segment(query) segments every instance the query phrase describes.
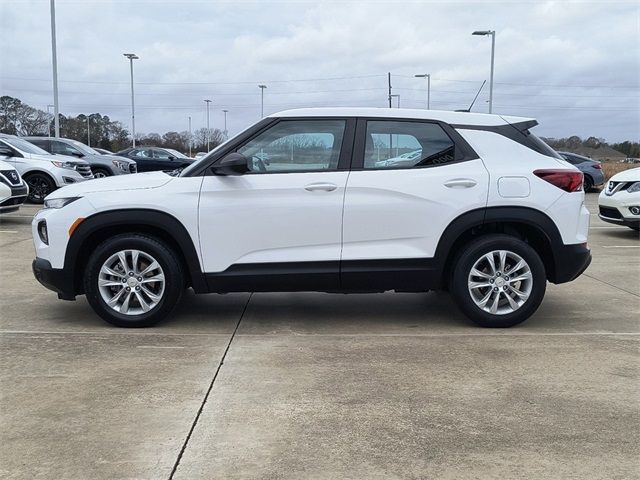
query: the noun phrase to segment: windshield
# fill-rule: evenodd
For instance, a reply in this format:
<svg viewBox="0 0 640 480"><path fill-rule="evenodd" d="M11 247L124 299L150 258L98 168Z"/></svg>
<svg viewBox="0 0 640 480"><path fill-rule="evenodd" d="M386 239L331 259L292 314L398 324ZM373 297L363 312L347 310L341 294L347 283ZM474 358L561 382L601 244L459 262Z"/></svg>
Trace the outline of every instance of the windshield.
<svg viewBox="0 0 640 480"><path fill-rule="evenodd" d="M74 140L70 140L70 143L84 154L95 155L100 155L99 153L90 147L86 145L81 142Z"/></svg>
<svg viewBox="0 0 640 480"><path fill-rule="evenodd" d="M188 157L176 150L172 149L164 149L167 151L171 153L175 156L181 158L190 158Z"/></svg>
<svg viewBox="0 0 640 480"><path fill-rule="evenodd" d="M1 138L1 140L12 146L22 152L33 154L44 155L50 155L48 152L25 140L17 138Z"/></svg>

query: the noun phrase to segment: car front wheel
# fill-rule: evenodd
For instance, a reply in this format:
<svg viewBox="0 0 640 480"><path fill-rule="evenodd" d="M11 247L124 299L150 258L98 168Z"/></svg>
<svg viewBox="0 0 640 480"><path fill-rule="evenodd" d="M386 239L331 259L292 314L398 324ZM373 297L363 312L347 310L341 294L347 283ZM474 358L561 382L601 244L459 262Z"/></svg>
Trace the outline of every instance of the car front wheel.
<svg viewBox="0 0 640 480"><path fill-rule="evenodd" d="M24 176L24 179L29 188L28 201L32 203L40 204L44 203L44 198L56 189L56 184L49 176L43 173L32 173Z"/></svg>
<svg viewBox="0 0 640 480"><path fill-rule="evenodd" d="M172 250L156 238L139 234L122 234L109 239L98 246L90 256L84 276L84 286L88 302L97 314L111 324L122 327L146 327L154 325L172 312L180 299L185 286L184 277L181 264Z"/></svg>
<svg viewBox="0 0 640 480"><path fill-rule="evenodd" d="M546 275L544 265L538 253L524 241L508 235L493 234L481 237L465 246L454 263L454 270L450 285L450 290L460 308L471 320L483 327L509 327L523 322L535 312L543 299L546 288Z"/></svg>

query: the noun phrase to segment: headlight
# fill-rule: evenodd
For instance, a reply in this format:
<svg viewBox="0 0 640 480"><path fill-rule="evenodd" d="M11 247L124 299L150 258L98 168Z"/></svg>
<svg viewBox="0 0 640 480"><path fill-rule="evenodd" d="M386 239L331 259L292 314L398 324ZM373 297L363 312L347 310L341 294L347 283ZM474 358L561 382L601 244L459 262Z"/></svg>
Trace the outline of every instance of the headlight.
<svg viewBox="0 0 640 480"><path fill-rule="evenodd" d="M81 197L71 197L69 198L64 198L45 200L44 204L44 208L48 208L59 209L79 199Z"/></svg>
<svg viewBox="0 0 640 480"><path fill-rule="evenodd" d="M61 168L69 169L74 170L76 169L76 164L72 162L67 162L53 161L52 159L51 163L55 166Z"/></svg>
<svg viewBox="0 0 640 480"><path fill-rule="evenodd" d="M635 182L629 187L628 187L627 191L630 193L640 192L640 182Z"/></svg>
<svg viewBox="0 0 640 480"><path fill-rule="evenodd" d="M123 171L128 171L128 164L122 161L118 160L112 160L113 165Z"/></svg>

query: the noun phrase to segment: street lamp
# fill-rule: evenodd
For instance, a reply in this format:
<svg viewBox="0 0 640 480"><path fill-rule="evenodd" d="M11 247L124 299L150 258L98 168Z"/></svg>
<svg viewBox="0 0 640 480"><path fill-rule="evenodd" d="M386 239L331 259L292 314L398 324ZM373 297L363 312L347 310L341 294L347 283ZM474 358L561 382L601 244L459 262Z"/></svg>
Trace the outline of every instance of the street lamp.
<svg viewBox="0 0 640 480"><path fill-rule="evenodd" d="M135 129L135 115L134 92L133 69L133 60L140 58L137 55L132 53L124 53L123 55L130 60L130 68L131 90L131 100L132 122L132 146L134 147L136 146Z"/></svg>
<svg viewBox="0 0 640 480"><path fill-rule="evenodd" d="M400 94L393 94L389 96L391 97L389 98L392 98L397 97L398 101L397 108L400 108Z"/></svg>
<svg viewBox="0 0 640 480"><path fill-rule="evenodd" d="M426 78L427 82L427 94L426 101L427 109L430 109L430 74L417 74L413 77L420 78Z"/></svg>
<svg viewBox="0 0 640 480"><path fill-rule="evenodd" d="M494 66L495 48L495 31L491 30L486 30L482 31L474 31L471 35L484 36L490 35L492 40L491 55L490 85L489 96L489 113L492 113L493 93Z"/></svg>
<svg viewBox="0 0 640 480"><path fill-rule="evenodd" d="M262 84L258 85L258 86L261 90L261 118L265 117L264 116L264 89L268 88L267 87L266 85Z"/></svg>
<svg viewBox="0 0 640 480"><path fill-rule="evenodd" d="M213 101L209 99L205 99L204 102L206 103L207 121L207 152L211 151L210 150L210 123L209 108L209 104Z"/></svg>
<svg viewBox="0 0 640 480"><path fill-rule="evenodd" d="M57 68L57 50L56 45L55 12L55 0L50 0L51 24L52 50L52 65L54 103L54 134L57 139L60 135L59 114L58 87Z"/></svg>
<svg viewBox="0 0 640 480"><path fill-rule="evenodd" d="M227 122L227 116L228 110L224 109L223 111L224 115L224 134L225 140L228 139Z"/></svg>
<svg viewBox="0 0 640 480"><path fill-rule="evenodd" d="M48 126L48 137L51 137L51 116L49 108L54 106L55 105L47 104L47 108Z"/></svg>

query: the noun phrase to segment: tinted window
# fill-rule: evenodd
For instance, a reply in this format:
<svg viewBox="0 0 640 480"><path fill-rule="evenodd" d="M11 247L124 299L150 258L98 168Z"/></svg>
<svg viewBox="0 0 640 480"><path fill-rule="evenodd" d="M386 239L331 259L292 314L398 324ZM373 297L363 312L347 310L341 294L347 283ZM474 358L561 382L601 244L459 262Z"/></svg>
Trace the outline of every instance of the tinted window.
<svg viewBox="0 0 640 480"><path fill-rule="evenodd" d="M29 139L28 141L33 144L43 149L48 151L50 148L49 140L47 139Z"/></svg>
<svg viewBox="0 0 640 480"><path fill-rule="evenodd" d="M129 153L129 156L133 158L142 159L148 159L152 158L152 154L150 149L135 149Z"/></svg>
<svg viewBox="0 0 640 480"><path fill-rule="evenodd" d="M25 140L17 138L11 137L2 138L3 141L12 146L18 150L26 153L46 155L49 155L49 153L41 148Z"/></svg>
<svg viewBox="0 0 640 480"><path fill-rule="evenodd" d="M278 123L253 139L237 150L251 160L249 164L251 171L256 172L274 173L281 172L295 172L333 170L337 169L345 126L345 120L287 120Z"/></svg>
<svg viewBox="0 0 640 480"><path fill-rule="evenodd" d="M55 141L51 140L51 153L65 155L70 155L83 153L76 148L63 142Z"/></svg>
<svg viewBox="0 0 640 480"><path fill-rule="evenodd" d="M452 140L438 124L422 122L387 121L367 121L364 165L364 169L392 169L422 167L446 164L455 160L455 146Z"/></svg>
<svg viewBox="0 0 640 480"><path fill-rule="evenodd" d="M153 149L153 157L156 159L160 159L167 160L172 156L176 156L165 150L159 149Z"/></svg>

